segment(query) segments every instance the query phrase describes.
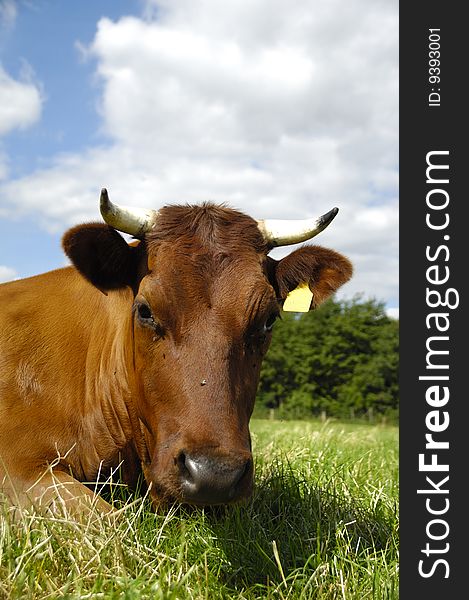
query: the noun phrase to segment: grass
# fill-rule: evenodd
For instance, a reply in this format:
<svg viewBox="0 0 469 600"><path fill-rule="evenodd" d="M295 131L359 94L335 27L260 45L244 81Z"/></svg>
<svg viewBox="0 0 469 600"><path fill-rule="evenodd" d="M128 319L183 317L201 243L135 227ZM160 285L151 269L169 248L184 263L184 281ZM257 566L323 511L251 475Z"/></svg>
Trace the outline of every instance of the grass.
<svg viewBox="0 0 469 600"><path fill-rule="evenodd" d="M13 524L6 515L0 517L0 598L17 599L41 598L172 599L334 599L398 599L398 433L395 427L333 423L264 421L254 419L252 423L253 443L256 460L256 488L252 500L241 506L193 510L175 506L160 514L153 514L146 501L127 496L121 515L116 523L90 521L80 524L61 519L31 515Z"/></svg>

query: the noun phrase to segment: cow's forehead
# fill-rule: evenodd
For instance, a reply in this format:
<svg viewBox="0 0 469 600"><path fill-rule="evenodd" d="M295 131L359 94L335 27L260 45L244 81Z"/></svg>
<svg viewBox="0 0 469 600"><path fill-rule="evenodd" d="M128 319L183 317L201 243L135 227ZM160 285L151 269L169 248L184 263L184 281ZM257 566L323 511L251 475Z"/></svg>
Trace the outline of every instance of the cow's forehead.
<svg viewBox="0 0 469 600"><path fill-rule="evenodd" d="M250 217L234 210L213 205L207 204L200 206L174 206L161 209L155 229L145 237L149 271L161 285L170 286L179 282L184 286L210 288L215 281L227 284L231 279L240 277L259 279L262 275L262 266L267 256L267 247L255 221Z"/></svg>
<svg viewBox="0 0 469 600"><path fill-rule="evenodd" d="M183 246L166 241L160 243L148 257L148 274L144 281L142 291L157 303L177 308L182 311L187 310L192 306L199 308L206 306L232 307L236 313L237 307L242 308L252 296L263 295L271 288L264 271L265 255L259 254L251 249L244 248L242 254L230 253L222 253L199 247Z"/></svg>
<svg viewBox="0 0 469 600"><path fill-rule="evenodd" d="M146 243L150 254L164 241L174 244L175 248L182 252L189 253L200 253L216 255L228 255L239 256L245 252L252 253L267 254L267 249L265 241L257 226L257 222L247 215L235 210L214 204L207 203L196 206L170 206L160 209L154 229L146 235Z"/></svg>

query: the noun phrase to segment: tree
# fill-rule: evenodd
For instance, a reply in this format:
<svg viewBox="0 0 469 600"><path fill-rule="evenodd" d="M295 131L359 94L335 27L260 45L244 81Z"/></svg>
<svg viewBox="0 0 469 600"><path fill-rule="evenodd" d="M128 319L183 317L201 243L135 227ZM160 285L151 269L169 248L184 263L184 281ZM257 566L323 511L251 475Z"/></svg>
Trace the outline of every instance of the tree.
<svg viewBox="0 0 469 600"><path fill-rule="evenodd" d="M302 314L284 313L281 321L276 325L271 347L265 359L261 373L258 397L258 406L266 408L278 408L282 414L299 416L318 415L325 410L329 415L344 417L352 415L359 416L368 412L371 407L375 414L396 415L398 406L398 322L386 315L383 304L373 299L364 301L359 296L350 301L340 301L330 300L317 310Z"/></svg>

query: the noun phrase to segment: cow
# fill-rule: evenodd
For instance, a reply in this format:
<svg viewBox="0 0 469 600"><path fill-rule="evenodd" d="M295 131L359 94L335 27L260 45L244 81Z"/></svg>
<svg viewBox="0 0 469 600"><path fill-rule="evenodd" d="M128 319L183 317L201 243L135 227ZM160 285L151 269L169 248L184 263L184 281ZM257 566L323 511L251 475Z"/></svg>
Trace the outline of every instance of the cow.
<svg viewBox="0 0 469 600"><path fill-rule="evenodd" d="M173 502L189 505L221 505L249 498L253 488L253 460L249 428L262 362L271 340L273 326L290 291L307 283L313 295L311 308L317 307L352 276L352 265L344 255L316 245L302 245L278 261L268 254L275 247L306 242L328 226L339 210L335 208L319 218L299 221L257 220L223 204L169 205L155 211L115 205L103 188L100 205L104 222L81 224L66 231L61 244L72 265L43 274L0 285L0 489L9 508L32 506L47 511L63 509L79 515L94 507L104 514L112 509L91 484L117 473L121 482L134 488L141 479L155 508Z"/></svg>

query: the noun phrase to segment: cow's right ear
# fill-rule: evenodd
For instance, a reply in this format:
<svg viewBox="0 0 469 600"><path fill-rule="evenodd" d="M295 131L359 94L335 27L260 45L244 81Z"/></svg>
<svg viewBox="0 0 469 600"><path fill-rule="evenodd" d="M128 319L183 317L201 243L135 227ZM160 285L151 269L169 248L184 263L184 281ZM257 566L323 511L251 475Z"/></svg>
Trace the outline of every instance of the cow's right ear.
<svg viewBox="0 0 469 600"><path fill-rule="evenodd" d="M100 290L104 292L129 286L134 287L137 275L137 260L138 248L130 246L118 232L108 225L100 223L92 223L77 226L67 231L62 238L62 246L66 254L77 269L87 280Z"/></svg>

